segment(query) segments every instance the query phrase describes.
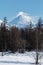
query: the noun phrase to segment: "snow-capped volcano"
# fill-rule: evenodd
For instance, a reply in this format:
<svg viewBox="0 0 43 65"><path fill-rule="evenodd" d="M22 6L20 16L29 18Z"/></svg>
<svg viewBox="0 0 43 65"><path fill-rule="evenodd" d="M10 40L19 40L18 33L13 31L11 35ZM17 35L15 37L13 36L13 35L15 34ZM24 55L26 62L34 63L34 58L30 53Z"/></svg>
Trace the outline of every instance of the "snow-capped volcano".
<svg viewBox="0 0 43 65"><path fill-rule="evenodd" d="M12 25L10 26L15 25L18 27L26 27L24 26L29 25L30 21L34 24L35 22L34 23L34 18L38 18L36 17L34 17L27 14L23 12L19 12L13 19L13 20L9 22L9 25Z"/></svg>
<svg viewBox="0 0 43 65"><path fill-rule="evenodd" d="M28 13L23 12L19 12L14 18L13 16L13 19L9 21L8 20L7 26L15 26L21 28L22 26L22 28L26 26L29 26L31 20L32 24L36 24L39 18L39 16L33 16L26 14ZM2 22L2 20L0 20L0 25Z"/></svg>
<svg viewBox="0 0 43 65"><path fill-rule="evenodd" d="M23 12L18 12L20 13L16 16L19 17L20 17L19 23L22 24L26 24L30 22L31 20L33 24L32 18L25 13Z"/></svg>
<svg viewBox="0 0 43 65"><path fill-rule="evenodd" d="M18 27L23 27L29 24L31 20L33 24L32 17L27 15L27 14L23 12L19 12L13 19L13 20L8 23L11 25L16 25Z"/></svg>

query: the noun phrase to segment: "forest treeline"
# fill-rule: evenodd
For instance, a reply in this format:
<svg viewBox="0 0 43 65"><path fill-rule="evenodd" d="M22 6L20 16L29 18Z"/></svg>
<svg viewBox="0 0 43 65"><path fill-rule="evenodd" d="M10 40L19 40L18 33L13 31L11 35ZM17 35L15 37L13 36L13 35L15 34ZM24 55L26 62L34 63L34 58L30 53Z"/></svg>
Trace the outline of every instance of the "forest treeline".
<svg viewBox="0 0 43 65"><path fill-rule="evenodd" d="M7 19L8 18L4 17L3 21L0 25L0 51L3 51L1 52L6 51L10 51L14 52L18 51L24 53L22 52L27 51L36 50L37 47L37 45L39 50L43 50L43 26L42 19L40 17L36 25L34 27L31 21L28 27L27 25L25 28L18 28L15 26L8 27L7 24Z"/></svg>

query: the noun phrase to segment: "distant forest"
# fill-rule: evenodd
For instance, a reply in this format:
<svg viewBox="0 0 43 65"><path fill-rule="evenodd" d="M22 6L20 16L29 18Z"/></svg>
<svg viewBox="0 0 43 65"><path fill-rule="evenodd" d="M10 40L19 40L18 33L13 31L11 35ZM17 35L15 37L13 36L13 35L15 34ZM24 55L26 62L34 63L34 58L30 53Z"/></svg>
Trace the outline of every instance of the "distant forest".
<svg viewBox="0 0 43 65"><path fill-rule="evenodd" d="M4 17L3 21L0 25L0 53L1 51L4 52L8 51L15 52L17 51L23 53L26 51L30 51L35 50L38 48L39 52L41 50L43 50L43 26L42 19L40 17L36 25L34 26L30 20L30 22L29 26L27 26L24 28L19 28L15 26L10 26L12 27L7 26L7 19L8 18Z"/></svg>

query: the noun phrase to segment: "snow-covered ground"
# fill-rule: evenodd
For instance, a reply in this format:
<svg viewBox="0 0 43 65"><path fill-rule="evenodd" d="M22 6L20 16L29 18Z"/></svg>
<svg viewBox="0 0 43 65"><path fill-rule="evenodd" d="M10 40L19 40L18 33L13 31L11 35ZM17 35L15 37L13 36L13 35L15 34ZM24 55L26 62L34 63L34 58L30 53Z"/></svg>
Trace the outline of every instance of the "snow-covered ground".
<svg viewBox="0 0 43 65"><path fill-rule="evenodd" d="M7 53L3 56L1 56L1 51L0 54L0 65L36 65L34 64L35 62L35 52L26 52L22 54L23 53L19 53L17 52L13 54L14 53ZM40 63L41 61L41 65L43 65L43 53L41 51L40 55L42 55L40 59L39 60Z"/></svg>

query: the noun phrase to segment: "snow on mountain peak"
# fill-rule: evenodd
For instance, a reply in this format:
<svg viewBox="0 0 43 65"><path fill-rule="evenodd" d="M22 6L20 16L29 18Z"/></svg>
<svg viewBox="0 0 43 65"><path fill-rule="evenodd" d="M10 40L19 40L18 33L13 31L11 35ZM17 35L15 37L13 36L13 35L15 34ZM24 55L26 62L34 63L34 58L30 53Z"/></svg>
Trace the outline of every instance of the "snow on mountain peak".
<svg viewBox="0 0 43 65"><path fill-rule="evenodd" d="M19 16L22 15L20 16L24 15L24 12L19 12L17 16Z"/></svg>
<svg viewBox="0 0 43 65"><path fill-rule="evenodd" d="M18 23L19 24L28 24L31 20L33 24L33 22L31 16L29 16L25 13L23 12L19 12L17 16L18 17L20 17L20 19Z"/></svg>
<svg viewBox="0 0 43 65"><path fill-rule="evenodd" d="M20 12L14 17L16 18L13 18L12 22L11 20L9 24L12 25L16 25L18 27L25 27L25 26L30 24L30 20L34 25L36 18L37 20L37 16L31 16L24 12Z"/></svg>

